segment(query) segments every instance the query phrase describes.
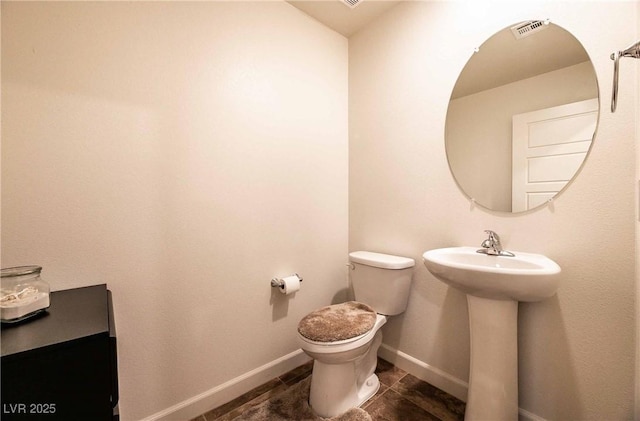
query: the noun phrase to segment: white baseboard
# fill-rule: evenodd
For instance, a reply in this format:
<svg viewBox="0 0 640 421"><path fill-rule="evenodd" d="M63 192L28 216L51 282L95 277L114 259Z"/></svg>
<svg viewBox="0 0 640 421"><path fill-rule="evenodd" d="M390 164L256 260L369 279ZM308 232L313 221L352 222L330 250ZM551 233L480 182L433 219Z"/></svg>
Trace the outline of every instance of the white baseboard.
<svg viewBox="0 0 640 421"><path fill-rule="evenodd" d="M519 407L519 420L524 421L547 421L547 420Z"/></svg>
<svg viewBox="0 0 640 421"><path fill-rule="evenodd" d="M263 384L311 360L302 350L297 350L213 388L143 419L142 421L164 421L187 420L192 419L212 409L222 405Z"/></svg>
<svg viewBox="0 0 640 421"><path fill-rule="evenodd" d="M386 344L382 344L378 351L378 355L385 360L391 362L397 367L430 384L450 394L463 401L467 400L468 383L439 369L417 359L403 352L390 347Z"/></svg>
<svg viewBox="0 0 640 421"><path fill-rule="evenodd" d="M397 367L418 378L425 381L459 399L466 402L468 391L468 383L450 374L419 360L414 357L403 352L395 349L385 344L382 344L377 354L383 359L392 363ZM519 421L546 421L545 419L534 414L519 407Z"/></svg>
<svg viewBox="0 0 640 421"><path fill-rule="evenodd" d="M191 419L212 409L222 405L263 384L309 361L311 359L299 348L295 351L195 396L145 418L141 421L170 421ZM408 373L437 387L461 400L466 401L468 388L468 383L454 376L415 358L403 352L382 344L379 350L378 355ZM519 408L519 421L546 421L545 419L521 408Z"/></svg>

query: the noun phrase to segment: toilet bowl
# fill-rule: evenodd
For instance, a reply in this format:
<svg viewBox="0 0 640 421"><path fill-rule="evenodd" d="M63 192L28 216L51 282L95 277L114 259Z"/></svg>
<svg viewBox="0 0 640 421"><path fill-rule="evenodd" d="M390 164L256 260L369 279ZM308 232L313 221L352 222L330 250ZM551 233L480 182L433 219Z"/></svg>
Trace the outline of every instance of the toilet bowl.
<svg viewBox="0 0 640 421"><path fill-rule="evenodd" d="M406 308L409 293L414 260L409 258L361 251L349 254L352 266L351 280L356 300L324 307L310 313L301 320L298 326L298 342L303 351L314 359L309 400L310 407L320 416L328 418L338 415L353 407L359 407L378 391L380 384L374 372L377 364L377 352L382 342L382 333L380 329L386 322L388 317L402 313Z"/></svg>
<svg viewBox="0 0 640 421"><path fill-rule="evenodd" d="M379 390L379 382L377 377L374 373L377 362L377 351L382 341L382 334L378 329L387 322L386 316L377 315L374 327L365 333L349 339L332 342L320 342L311 340L298 333L299 343L304 352L313 358L314 362L309 400L310 405L316 413L322 417L331 417L344 412L350 408L359 406L373 396Z"/></svg>

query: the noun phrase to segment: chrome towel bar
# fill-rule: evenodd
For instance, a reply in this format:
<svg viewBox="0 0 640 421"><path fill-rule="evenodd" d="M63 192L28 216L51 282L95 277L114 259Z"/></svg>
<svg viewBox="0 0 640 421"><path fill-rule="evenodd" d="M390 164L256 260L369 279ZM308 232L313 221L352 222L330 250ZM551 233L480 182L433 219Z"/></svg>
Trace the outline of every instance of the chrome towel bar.
<svg viewBox="0 0 640 421"><path fill-rule="evenodd" d="M617 107L618 87L619 63L619 59L622 57L640 58L640 41L639 41L624 50L612 53L610 57L614 62L614 66L613 81L612 91L611 112L614 113Z"/></svg>

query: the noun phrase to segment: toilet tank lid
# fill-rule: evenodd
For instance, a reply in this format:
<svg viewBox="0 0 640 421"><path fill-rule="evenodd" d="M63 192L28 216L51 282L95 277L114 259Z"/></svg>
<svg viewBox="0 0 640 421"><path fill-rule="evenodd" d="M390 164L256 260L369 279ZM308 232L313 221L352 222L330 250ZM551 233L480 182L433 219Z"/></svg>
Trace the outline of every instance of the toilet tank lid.
<svg viewBox="0 0 640 421"><path fill-rule="evenodd" d="M350 260L351 262L385 269L403 269L413 267L415 263L414 259L410 258L385 254L366 251L357 251L349 253Z"/></svg>

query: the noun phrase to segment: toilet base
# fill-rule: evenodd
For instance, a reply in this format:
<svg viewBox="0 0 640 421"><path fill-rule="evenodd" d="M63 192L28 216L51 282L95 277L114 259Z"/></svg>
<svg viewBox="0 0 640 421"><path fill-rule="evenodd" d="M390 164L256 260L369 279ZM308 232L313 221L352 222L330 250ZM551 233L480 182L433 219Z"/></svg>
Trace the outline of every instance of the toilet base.
<svg viewBox="0 0 640 421"><path fill-rule="evenodd" d="M382 341L382 334L379 330L375 336L368 351L361 358L338 364L328 364L315 359L313 368L309 400L309 404L316 414L324 418L332 417L343 413L351 408L360 406L376 394L380 386L379 378L374 374L377 363L377 352Z"/></svg>
<svg viewBox="0 0 640 421"><path fill-rule="evenodd" d="M362 386L358 394L359 401L356 407L359 407L375 395L378 391L380 387L380 383L376 374L372 374Z"/></svg>

